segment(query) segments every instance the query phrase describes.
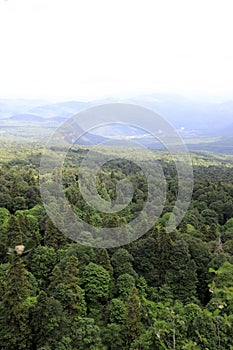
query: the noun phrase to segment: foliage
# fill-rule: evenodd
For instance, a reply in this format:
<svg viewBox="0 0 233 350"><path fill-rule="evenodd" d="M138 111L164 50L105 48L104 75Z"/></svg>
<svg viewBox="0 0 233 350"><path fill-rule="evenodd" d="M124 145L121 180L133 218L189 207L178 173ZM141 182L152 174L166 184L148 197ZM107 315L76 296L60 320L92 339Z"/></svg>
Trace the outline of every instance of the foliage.
<svg viewBox="0 0 233 350"><path fill-rule="evenodd" d="M232 159L205 154L193 154L194 174L194 189L191 203L183 221L175 231L168 233L165 226L171 214L177 192L177 178L174 164L166 153L157 151L153 154L161 164L167 181L167 198L161 218L143 237L123 247L111 249L99 249L73 242L64 236L47 216L39 195L38 178L39 150L30 151L22 146L17 149L2 151L4 161L0 170L0 349L5 350L139 350L165 349L182 350L233 349L233 186L232 182L233 172ZM63 170L63 183L65 195L77 213L83 219L98 227L105 226L111 227L131 221L140 211L147 196L147 185L141 170L131 162L116 159L103 167L97 177L97 186L100 196L108 201L116 199L117 182L128 177L134 186L135 192L131 203L121 212L112 214L96 212L85 203L79 191L77 166L86 150L79 148L69 152ZM151 158L138 151L134 155L150 168ZM120 150L110 146L102 149L104 153L118 155ZM80 237L90 236L93 240L98 239L90 232L82 231ZM119 240L130 233L123 228ZM120 152L127 154L131 150L126 148ZM24 247L22 254L17 247ZM13 157L14 151L18 158Z"/></svg>

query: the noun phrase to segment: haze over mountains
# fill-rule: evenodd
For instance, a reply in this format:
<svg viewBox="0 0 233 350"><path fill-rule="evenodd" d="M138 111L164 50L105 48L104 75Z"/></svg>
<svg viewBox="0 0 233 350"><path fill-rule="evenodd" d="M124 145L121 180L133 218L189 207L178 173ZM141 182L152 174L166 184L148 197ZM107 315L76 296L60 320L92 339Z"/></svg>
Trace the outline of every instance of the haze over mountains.
<svg viewBox="0 0 233 350"><path fill-rule="evenodd" d="M53 103L41 100L14 100L0 99L0 111L1 129L9 127L13 128L14 124L21 125L25 127L35 124L44 127L48 125L55 128L68 118L82 110L100 104L116 102L132 103L149 108L162 116L171 123L184 139L200 139L204 141L204 138L218 138L217 140L213 139L208 144L219 142L227 139L229 145L233 143L228 140L233 140L233 101L221 103L210 103L193 101L179 96L171 95L155 94L157 95L148 95L127 99L109 99L86 102L78 101L69 101ZM109 125L93 132L95 137L88 135L84 143L95 143L104 138L112 138L116 137L121 138L146 138L144 133L140 130L128 127L120 126L114 128Z"/></svg>

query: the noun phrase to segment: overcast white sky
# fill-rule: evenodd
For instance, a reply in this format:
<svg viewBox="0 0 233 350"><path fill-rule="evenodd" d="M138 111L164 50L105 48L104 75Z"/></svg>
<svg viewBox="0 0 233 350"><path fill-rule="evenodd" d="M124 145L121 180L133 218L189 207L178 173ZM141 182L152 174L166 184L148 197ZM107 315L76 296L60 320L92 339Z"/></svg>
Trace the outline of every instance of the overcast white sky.
<svg viewBox="0 0 233 350"><path fill-rule="evenodd" d="M107 96L119 96L153 92L177 93L186 96L219 96L226 99L233 98L233 0L140 0L7 0L0 0L0 98L11 97L51 98L58 99L78 98L89 99Z"/></svg>

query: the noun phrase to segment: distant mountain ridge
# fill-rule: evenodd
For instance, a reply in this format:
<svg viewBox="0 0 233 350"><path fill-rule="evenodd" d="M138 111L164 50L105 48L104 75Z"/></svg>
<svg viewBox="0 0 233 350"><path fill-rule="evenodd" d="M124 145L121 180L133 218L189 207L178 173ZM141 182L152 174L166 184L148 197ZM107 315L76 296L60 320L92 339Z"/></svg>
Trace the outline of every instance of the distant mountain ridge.
<svg viewBox="0 0 233 350"><path fill-rule="evenodd" d="M152 94L126 99L107 99L87 102L79 101L69 101L53 103L39 100L12 100L0 99L0 119L3 120L10 118L11 121L24 122L39 122L43 123L46 120L59 124L80 111L96 105L115 102L120 102L136 104L150 109L161 115L177 129L185 137L198 137L229 136L233 136L233 101L229 101L222 103L213 103L197 102L178 96L162 94ZM131 129L131 135L127 129L122 128L119 131L119 136L134 137L135 130ZM117 136L117 132L113 133L110 127L106 127L103 131L103 135L99 134L97 135L106 137Z"/></svg>
<svg viewBox="0 0 233 350"><path fill-rule="evenodd" d="M21 113L23 114L17 114L10 117L9 119L12 120L26 122L41 122L45 121L45 119L37 115L33 114L25 113Z"/></svg>
<svg viewBox="0 0 233 350"><path fill-rule="evenodd" d="M29 112L45 118L57 117L61 117L66 118L84 109L88 108L89 104L90 103L75 101L66 101L68 102L63 102L44 105L35 107L29 110Z"/></svg>

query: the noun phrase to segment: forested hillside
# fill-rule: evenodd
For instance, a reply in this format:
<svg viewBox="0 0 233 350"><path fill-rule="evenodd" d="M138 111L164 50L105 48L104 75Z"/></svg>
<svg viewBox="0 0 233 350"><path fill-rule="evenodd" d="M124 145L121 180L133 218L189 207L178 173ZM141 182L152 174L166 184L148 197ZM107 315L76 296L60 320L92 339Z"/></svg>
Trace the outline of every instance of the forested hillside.
<svg viewBox="0 0 233 350"><path fill-rule="evenodd" d="M39 183L40 147L6 145L0 152L0 350L156 350L172 349L177 350L206 350L233 349L233 158L205 153L192 154L194 170L194 190L191 204L181 224L172 233L167 233L165 228L177 195L177 176L174 165L166 153L156 152L157 157L165 173L167 184L167 198L162 214L152 229L139 239L119 248L94 248L91 242L95 241L90 232L80 232L80 240L86 241L88 235L90 244L85 245L72 241L56 228L46 213L40 196ZM147 195L146 181L138 168L125 161L115 161L104 166L97 179L98 192L106 201L115 200L116 182L125 177L133 183L135 190L132 202L122 212L107 215L91 210L81 196L78 186L78 164L85 152L85 147L78 147L67 156L63 171L63 184L65 195L74 211L84 220L98 227L113 227L125 224L139 214Z"/></svg>

